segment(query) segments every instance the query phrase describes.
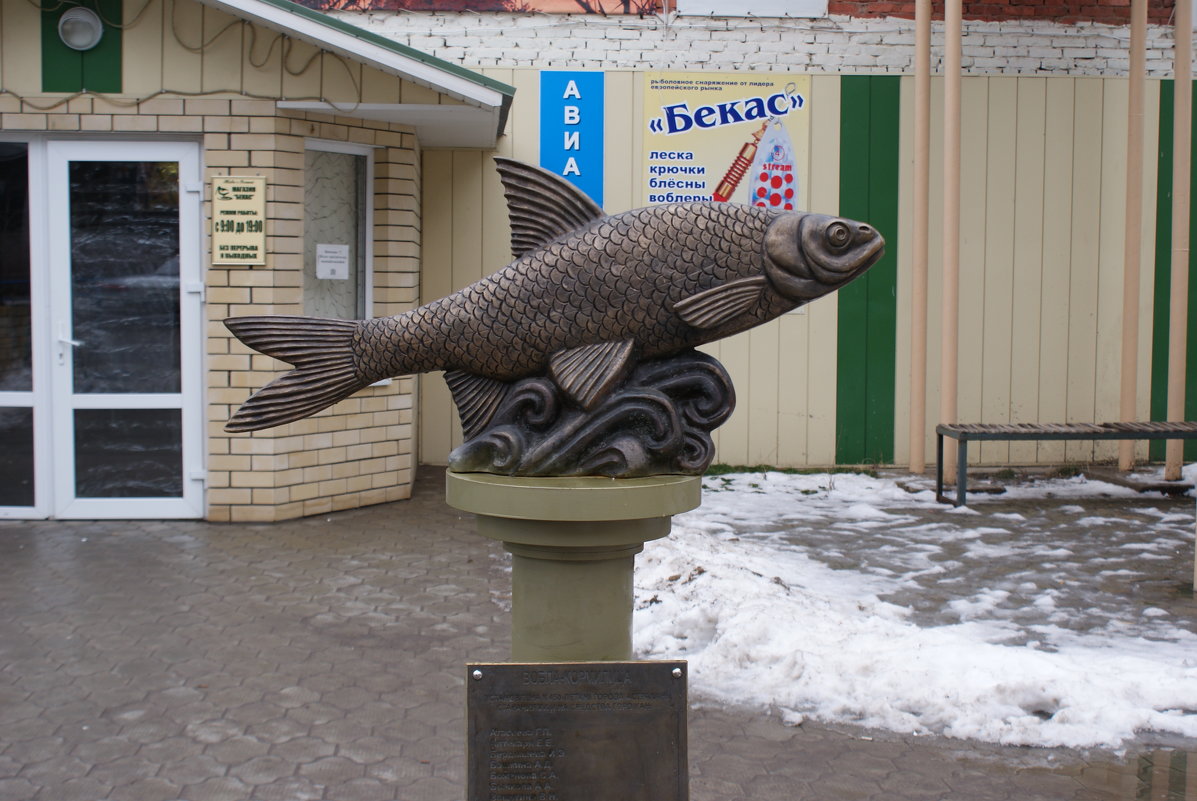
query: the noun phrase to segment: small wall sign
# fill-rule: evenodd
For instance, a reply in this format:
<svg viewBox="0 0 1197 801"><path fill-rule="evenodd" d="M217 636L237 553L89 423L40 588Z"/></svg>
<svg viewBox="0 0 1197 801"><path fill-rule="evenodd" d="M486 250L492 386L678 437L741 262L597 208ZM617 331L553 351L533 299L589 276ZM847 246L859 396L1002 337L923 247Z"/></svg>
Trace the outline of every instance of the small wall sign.
<svg viewBox="0 0 1197 801"><path fill-rule="evenodd" d="M266 261L266 240L265 229L266 207L266 178L261 176L220 176L212 178L212 264L217 265L264 265Z"/></svg>
<svg viewBox="0 0 1197 801"><path fill-rule="evenodd" d="M316 246L316 275L317 279L347 280L349 276L349 245L329 244L318 244Z"/></svg>

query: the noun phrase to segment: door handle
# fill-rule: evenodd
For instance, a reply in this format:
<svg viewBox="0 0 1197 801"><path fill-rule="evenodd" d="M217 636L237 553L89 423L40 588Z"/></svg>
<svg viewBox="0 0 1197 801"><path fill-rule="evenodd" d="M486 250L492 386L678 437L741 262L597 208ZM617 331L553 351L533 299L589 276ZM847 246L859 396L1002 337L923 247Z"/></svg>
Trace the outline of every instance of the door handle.
<svg viewBox="0 0 1197 801"><path fill-rule="evenodd" d="M84 344L83 342L70 338L67 334L67 330L65 324L60 325L60 332L58 338L58 342L63 345L69 345L73 347L78 347Z"/></svg>

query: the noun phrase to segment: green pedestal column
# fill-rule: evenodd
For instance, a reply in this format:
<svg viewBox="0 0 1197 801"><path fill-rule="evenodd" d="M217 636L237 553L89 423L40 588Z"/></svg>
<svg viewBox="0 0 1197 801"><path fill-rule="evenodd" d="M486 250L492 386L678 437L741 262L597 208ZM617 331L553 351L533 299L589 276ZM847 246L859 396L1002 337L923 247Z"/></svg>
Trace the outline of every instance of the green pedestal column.
<svg viewBox="0 0 1197 801"><path fill-rule="evenodd" d="M518 662L611 661L631 659L634 557L647 541L669 535L672 515L696 508L701 502L700 476L661 476L637 479L581 478L530 478L451 472L447 473L447 500L451 506L477 515L479 534L501 541L513 557L512 588L512 660Z"/></svg>

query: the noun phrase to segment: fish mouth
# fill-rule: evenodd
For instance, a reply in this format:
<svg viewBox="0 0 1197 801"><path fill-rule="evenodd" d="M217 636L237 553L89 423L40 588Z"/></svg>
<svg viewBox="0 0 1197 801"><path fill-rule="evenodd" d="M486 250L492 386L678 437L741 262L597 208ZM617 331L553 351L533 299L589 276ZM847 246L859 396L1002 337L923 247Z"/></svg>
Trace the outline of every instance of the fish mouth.
<svg viewBox="0 0 1197 801"><path fill-rule="evenodd" d="M832 292L865 272L882 258L885 252L885 239L870 225L842 218L816 214L795 214L782 216L770 226L765 238L765 259L766 275L778 292L790 299L800 301L810 300Z"/></svg>

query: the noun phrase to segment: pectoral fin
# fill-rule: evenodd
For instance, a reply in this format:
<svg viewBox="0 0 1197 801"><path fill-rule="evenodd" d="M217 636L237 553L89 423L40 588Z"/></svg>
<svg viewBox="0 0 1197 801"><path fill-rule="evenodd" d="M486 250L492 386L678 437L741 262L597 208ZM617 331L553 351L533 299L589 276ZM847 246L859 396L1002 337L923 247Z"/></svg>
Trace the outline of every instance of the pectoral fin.
<svg viewBox="0 0 1197 801"><path fill-rule="evenodd" d="M465 438L470 439L485 430L508 391L509 385L502 381L457 370L445 372L445 379L458 410Z"/></svg>
<svg viewBox="0 0 1197 801"><path fill-rule="evenodd" d="M748 310L757 303L769 281L763 274L734 281L699 293L674 303L674 310L684 322L694 327L705 329L714 328L732 320Z"/></svg>
<svg viewBox="0 0 1197 801"><path fill-rule="evenodd" d="M550 358L550 372L557 385L585 409L590 410L599 399L615 386L630 365L634 342L630 340L616 342L606 342L560 351Z"/></svg>

